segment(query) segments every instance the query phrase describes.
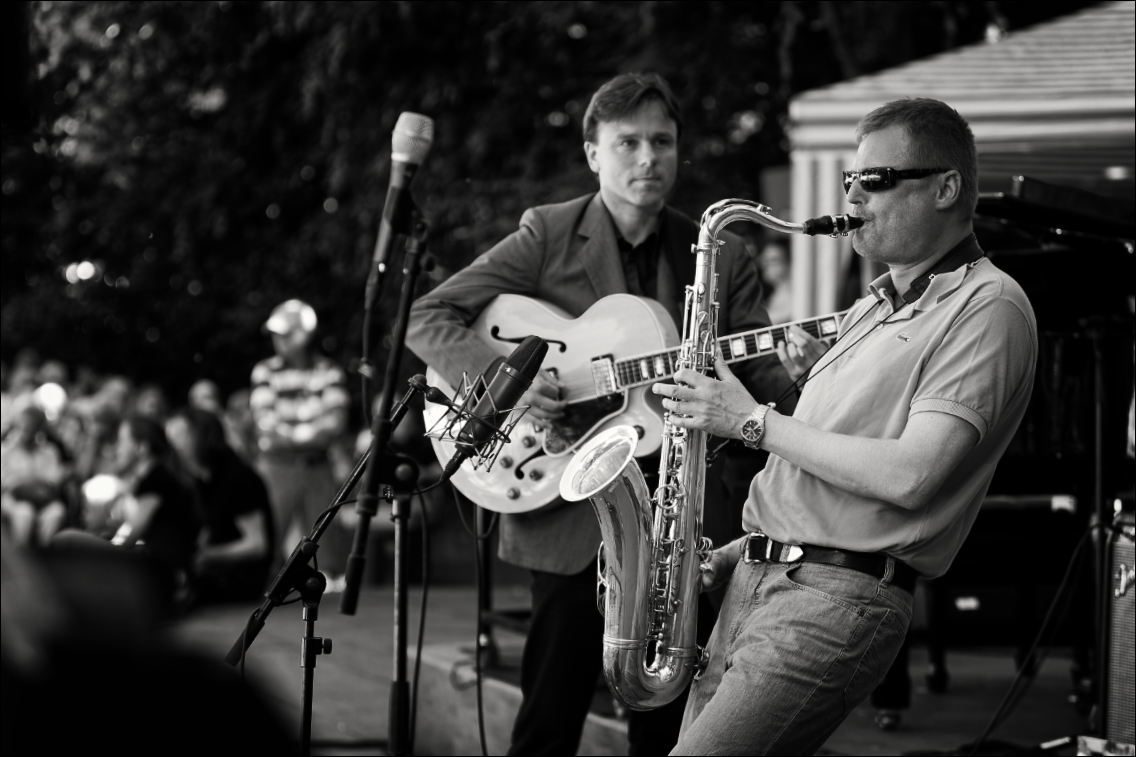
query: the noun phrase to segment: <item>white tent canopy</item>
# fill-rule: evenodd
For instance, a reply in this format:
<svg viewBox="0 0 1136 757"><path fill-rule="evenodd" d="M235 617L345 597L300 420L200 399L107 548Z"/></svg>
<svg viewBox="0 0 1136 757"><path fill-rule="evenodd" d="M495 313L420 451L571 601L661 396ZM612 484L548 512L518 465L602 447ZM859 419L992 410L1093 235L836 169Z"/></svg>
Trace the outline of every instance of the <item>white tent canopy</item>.
<svg viewBox="0 0 1136 757"><path fill-rule="evenodd" d="M799 95L790 104L792 150L791 203L795 219L847 211L840 175L853 163L855 152L854 129L861 117L884 103L907 96L933 97L952 105L971 125L979 150L981 191L1001 191L1016 173L1112 195L1133 196L1136 147L1136 2L1111 2L1013 34L999 42L978 44ZM793 236L794 318L834 311L854 254L848 241Z"/></svg>

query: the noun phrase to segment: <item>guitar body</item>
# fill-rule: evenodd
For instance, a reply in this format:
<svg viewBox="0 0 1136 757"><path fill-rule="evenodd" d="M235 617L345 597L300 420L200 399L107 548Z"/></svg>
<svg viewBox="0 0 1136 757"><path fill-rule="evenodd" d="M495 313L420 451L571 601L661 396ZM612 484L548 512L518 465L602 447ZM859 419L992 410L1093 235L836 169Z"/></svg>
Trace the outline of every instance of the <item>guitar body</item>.
<svg viewBox="0 0 1136 757"><path fill-rule="evenodd" d="M635 456L642 457L656 453L661 444L663 410L659 399L645 385L624 391L606 392L593 370L598 358L635 355L677 346L679 339L673 321L659 302L620 293L603 298L576 319L551 304L523 296L504 294L494 299L471 326L478 336L502 356L508 356L525 337L536 334L550 344L542 368L556 374L565 386L563 398L569 402L564 418L544 429L527 415L517 424L490 470L474 470L468 460L451 479L461 492L481 507L503 513L523 513L545 506L558 498L560 478L574 450L596 433L616 425L631 425L642 430ZM426 427L430 430L451 412L441 406L428 403L425 412ZM433 450L443 464L455 453L453 443L432 438ZM427 381L452 397L456 391L433 368L427 368Z"/></svg>
<svg viewBox="0 0 1136 757"><path fill-rule="evenodd" d="M451 478L460 491L481 507L503 513L523 513L543 507L558 498L560 479L574 451L595 434L617 425L631 425L640 432L635 457L652 455L661 447L663 423L662 401L649 390L654 382L669 381L681 360L678 334L668 312L655 301L621 293L602 298L576 319L549 303L508 293L494 299L471 326L480 338L502 356L508 356L524 338L532 334L546 339L549 348L542 368L556 374L563 385L562 398L569 403L564 417L547 427L526 416L514 428L491 470L474 470L467 460ZM833 339L837 334L844 312L718 337L718 346L725 362L732 363L776 354L776 344L787 339L787 328L796 325L818 339ZM441 406L428 403L424 414L428 431L442 431L452 412ZM433 450L443 464L453 457L455 444L432 437ZM453 398L455 391L433 368L427 368L427 381Z"/></svg>

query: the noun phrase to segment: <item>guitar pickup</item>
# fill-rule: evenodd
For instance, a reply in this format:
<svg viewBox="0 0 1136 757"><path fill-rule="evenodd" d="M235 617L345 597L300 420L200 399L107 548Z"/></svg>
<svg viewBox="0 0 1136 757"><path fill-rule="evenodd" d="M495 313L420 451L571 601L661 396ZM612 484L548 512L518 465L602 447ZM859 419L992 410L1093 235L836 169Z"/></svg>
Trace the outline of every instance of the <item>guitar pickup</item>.
<svg viewBox="0 0 1136 757"><path fill-rule="evenodd" d="M591 367L596 396L601 396L618 392L618 384L616 376L613 356L611 354L592 358Z"/></svg>

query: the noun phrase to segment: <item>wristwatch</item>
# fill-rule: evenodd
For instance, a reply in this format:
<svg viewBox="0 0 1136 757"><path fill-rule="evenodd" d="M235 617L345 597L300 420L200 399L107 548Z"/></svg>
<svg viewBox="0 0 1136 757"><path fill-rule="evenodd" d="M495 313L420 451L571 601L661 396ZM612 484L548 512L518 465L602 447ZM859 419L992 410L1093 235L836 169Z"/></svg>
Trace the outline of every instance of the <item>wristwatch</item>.
<svg viewBox="0 0 1136 757"><path fill-rule="evenodd" d="M761 404L751 413L743 423L741 431L742 439L745 446L755 449L759 449L766 430L765 419L768 412L773 406L772 404L767 405Z"/></svg>

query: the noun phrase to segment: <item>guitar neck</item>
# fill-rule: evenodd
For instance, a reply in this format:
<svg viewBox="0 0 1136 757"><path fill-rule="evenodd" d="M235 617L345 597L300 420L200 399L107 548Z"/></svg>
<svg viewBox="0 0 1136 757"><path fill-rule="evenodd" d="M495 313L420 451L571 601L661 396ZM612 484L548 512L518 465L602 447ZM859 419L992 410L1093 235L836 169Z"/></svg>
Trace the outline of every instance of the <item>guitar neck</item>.
<svg viewBox="0 0 1136 757"><path fill-rule="evenodd" d="M840 312L740 333L718 338L718 344L727 365L776 353L776 344L787 340L787 331L790 326L797 326L812 336L819 339L831 338L837 335L840 322L848 311ZM627 389L652 383L672 377L680 360L680 348L675 348L639 355L616 361L615 366L620 389Z"/></svg>

